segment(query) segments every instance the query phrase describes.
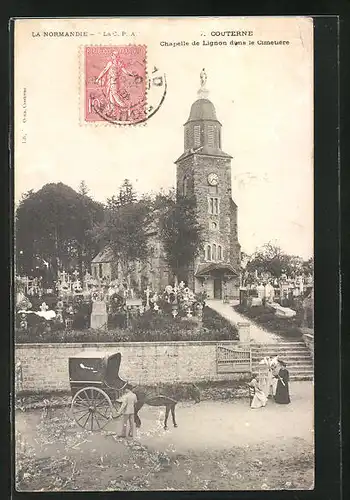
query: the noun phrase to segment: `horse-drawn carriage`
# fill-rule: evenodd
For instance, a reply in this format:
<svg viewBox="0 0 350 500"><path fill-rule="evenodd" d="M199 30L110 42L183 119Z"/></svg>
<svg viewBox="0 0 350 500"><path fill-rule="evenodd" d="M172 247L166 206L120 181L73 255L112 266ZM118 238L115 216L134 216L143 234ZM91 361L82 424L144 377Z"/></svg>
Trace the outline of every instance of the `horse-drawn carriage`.
<svg viewBox="0 0 350 500"><path fill-rule="evenodd" d="M78 425L89 430L98 430L103 429L112 418L120 406L118 401L127 382L123 380L119 377L119 370L121 362L121 353L116 353L112 354L93 351L87 351L69 357L69 372L71 391L73 397L71 407L72 413Z"/></svg>
<svg viewBox="0 0 350 500"><path fill-rule="evenodd" d="M119 372L121 361L121 353L103 353L96 351L87 351L69 357L69 372L71 391L73 397L71 405L72 413L78 425L86 430L102 430L112 418L117 416L121 404L119 400L128 382L119 378ZM138 413L144 404L151 406L165 407L165 416L164 427L167 428L167 422L170 411L175 428L177 425L175 419L175 409L178 399L173 389L169 395L155 390L150 390L135 386L133 390L137 397L137 402L135 406L135 419L136 427L141 427L141 422ZM201 401L198 388L193 384L189 384L189 396L197 402Z"/></svg>

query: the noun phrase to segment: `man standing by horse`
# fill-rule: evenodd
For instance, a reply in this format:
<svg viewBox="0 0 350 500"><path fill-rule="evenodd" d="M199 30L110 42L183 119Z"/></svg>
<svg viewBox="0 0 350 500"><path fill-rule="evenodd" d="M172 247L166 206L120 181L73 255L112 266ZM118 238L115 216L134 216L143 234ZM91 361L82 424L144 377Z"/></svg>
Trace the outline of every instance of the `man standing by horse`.
<svg viewBox="0 0 350 500"><path fill-rule="evenodd" d="M129 431L128 436L133 438L134 432L134 423L135 405L137 401L137 396L132 390L132 386L129 384L127 384L124 389L124 393L119 400L122 404L117 414L117 417L123 415L123 423L122 432L119 437L126 437L127 425L129 422Z"/></svg>

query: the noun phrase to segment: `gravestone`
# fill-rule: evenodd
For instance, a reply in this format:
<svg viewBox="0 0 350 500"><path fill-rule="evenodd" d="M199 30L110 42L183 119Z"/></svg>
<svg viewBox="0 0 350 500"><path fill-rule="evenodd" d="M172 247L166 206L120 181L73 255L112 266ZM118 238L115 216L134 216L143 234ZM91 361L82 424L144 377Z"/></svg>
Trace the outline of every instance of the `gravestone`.
<svg viewBox="0 0 350 500"><path fill-rule="evenodd" d="M248 296L248 291L246 287L240 287L240 305L247 306Z"/></svg>
<svg viewBox="0 0 350 500"><path fill-rule="evenodd" d="M97 329L106 328L108 319L107 308L106 303L103 301L94 301L92 304L92 311L90 319L90 327L93 329Z"/></svg>

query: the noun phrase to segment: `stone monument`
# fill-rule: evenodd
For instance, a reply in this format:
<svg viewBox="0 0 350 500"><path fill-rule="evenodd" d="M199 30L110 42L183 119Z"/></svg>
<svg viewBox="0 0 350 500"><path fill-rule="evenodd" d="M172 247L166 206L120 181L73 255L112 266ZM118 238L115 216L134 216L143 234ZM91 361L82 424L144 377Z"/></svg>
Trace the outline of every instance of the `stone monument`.
<svg viewBox="0 0 350 500"><path fill-rule="evenodd" d="M239 336L239 341L242 343L250 343L250 323L246 322L238 322L237 324Z"/></svg>
<svg viewBox="0 0 350 500"><path fill-rule="evenodd" d="M108 317L107 310L107 306L105 302L100 300L97 300L92 302L92 310L90 320L90 327L93 329L100 329L105 328L107 327Z"/></svg>

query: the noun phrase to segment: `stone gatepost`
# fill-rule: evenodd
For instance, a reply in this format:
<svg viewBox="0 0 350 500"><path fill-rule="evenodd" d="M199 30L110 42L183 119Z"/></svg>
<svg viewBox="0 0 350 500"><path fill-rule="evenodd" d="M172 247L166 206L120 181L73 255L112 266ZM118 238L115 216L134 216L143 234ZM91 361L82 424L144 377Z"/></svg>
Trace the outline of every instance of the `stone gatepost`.
<svg viewBox="0 0 350 500"><path fill-rule="evenodd" d="M239 341L242 343L250 343L250 323L248 322L238 322L237 324L239 336Z"/></svg>

